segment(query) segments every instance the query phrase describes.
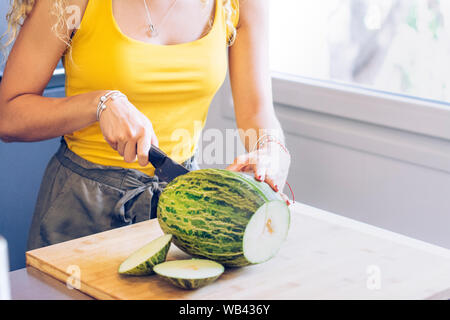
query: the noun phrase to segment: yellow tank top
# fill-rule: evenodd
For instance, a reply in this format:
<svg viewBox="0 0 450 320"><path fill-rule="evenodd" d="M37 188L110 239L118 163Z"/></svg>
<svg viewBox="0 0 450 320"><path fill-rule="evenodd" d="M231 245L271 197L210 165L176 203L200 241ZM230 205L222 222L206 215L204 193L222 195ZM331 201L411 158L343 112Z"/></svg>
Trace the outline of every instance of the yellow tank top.
<svg viewBox="0 0 450 320"><path fill-rule="evenodd" d="M159 45L146 43L129 37L122 33L113 16L112 0L89 0L80 27L73 38L71 56L67 55L64 59L66 75L66 95L71 96L98 90L119 90L128 96L129 101L151 120L161 149L180 164L193 156L206 120L210 103L225 79L228 65L227 60L227 39L228 35L225 11L222 0L216 0L213 26L206 35L196 41L172 45ZM153 176L154 168L150 165L144 169L137 163L126 163L118 153L110 147L103 137L98 123L64 136L70 150L86 160L102 165L136 169ZM232 0L232 4L238 13L238 0ZM237 25L238 15L234 14L233 21Z"/></svg>

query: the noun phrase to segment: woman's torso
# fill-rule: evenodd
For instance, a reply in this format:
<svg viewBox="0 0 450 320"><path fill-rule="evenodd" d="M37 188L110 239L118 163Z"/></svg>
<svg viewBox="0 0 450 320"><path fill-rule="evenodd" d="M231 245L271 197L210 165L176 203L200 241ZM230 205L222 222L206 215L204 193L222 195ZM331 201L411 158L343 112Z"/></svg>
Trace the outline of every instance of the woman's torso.
<svg viewBox="0 0 450 320"><path fill-rule="evenodd" d="M222 0L215 0L213 26L197 40L171 45L161 45L142 41L126 35L119 25L113 12L112 0L97 0L88 2L80 27L73 39L70 53L65 56L64 63L66 70L66 95L70 96L98 90L119 90L128 96L129 100L151 120L161 148L175 160L181 163L189 158L194 154L200 134L206 120L209 106L215 94L224 81L227 70L227 30ZM120 155L107 144L102 135L99 125L96 123L88 127L65 136L69 148L78 155L86 160L103 165L137 169L149 175L153 175L153 167L141 168L138 163L126 163ZM237 5L237 0L232 3Z"/></svg>

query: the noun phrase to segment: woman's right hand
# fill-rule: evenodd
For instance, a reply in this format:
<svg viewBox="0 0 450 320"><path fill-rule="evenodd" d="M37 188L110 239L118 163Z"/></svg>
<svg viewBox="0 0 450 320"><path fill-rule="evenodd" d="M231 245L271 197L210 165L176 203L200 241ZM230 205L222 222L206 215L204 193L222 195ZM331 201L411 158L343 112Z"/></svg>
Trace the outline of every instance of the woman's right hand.
<svg viewBox="0 0 450 320"><path fill-rule="evenodd" d="M107 108L102 112L99 121L100 127L104 137L108 144L122 156L127 163L132 163L138 159L139 165L143 167L149 165L148 156L151 145L158 146L158 141L153 128L151 121L142 113L125 97L116 97L118 98L108 100L106 103Z"/></svg>

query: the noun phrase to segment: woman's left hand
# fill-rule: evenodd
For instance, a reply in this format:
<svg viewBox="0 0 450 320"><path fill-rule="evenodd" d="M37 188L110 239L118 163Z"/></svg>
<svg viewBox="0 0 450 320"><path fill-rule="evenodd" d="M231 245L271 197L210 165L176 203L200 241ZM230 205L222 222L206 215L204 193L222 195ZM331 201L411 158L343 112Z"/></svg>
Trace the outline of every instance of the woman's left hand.
<svg viewBox="0 0 450 320"><path fill-rule="evenodd" d="M254 175L256 180L266 182L275 192L279 192L288 205L290 204L288 197L282 193L282 191L285 185L290 165L290 155L281 146L274 142L267 143L261 148L257 150L240 156L235 159L234 163L227 167L227 170L238 172L252 172Z"/></svg>

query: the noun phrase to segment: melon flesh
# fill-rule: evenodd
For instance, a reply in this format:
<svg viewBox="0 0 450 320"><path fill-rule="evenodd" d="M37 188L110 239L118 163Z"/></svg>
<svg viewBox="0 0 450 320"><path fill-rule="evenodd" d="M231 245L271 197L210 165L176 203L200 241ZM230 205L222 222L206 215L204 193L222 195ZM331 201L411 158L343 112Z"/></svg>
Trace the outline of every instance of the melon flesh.
<svg viewBox="0 0 450 320"><path fill-rule="evenodd" d="M290 216L288 207L283 202L277 201L271 201L261 206L255 213L250 220L245 230L243 241L243 250L245 258L251 263L255 264L264 262L275 256L287 236L290 222Z"/></svg>
<svg viewBox="0 0 450 320"><path fill-rule="evenodd" d="M136 276L143 275L148 275L153 273L153 267L161 262L165 261L170 246L172 235L164 235L149 243L143 247L139 249L132 254L120 265L119 270L119 274L136 275Z"/></svg>
<svg viewBox="0 0 450 320"><path fill-rule="evenodd" d="M201 259L191 259L189 260L179 260L169 261L156 265L154 268L155 273L157 274L174 285L186 289L195 289L211 283L217 279L224 271L224 267L220 264L211 260Z"/></svg>

